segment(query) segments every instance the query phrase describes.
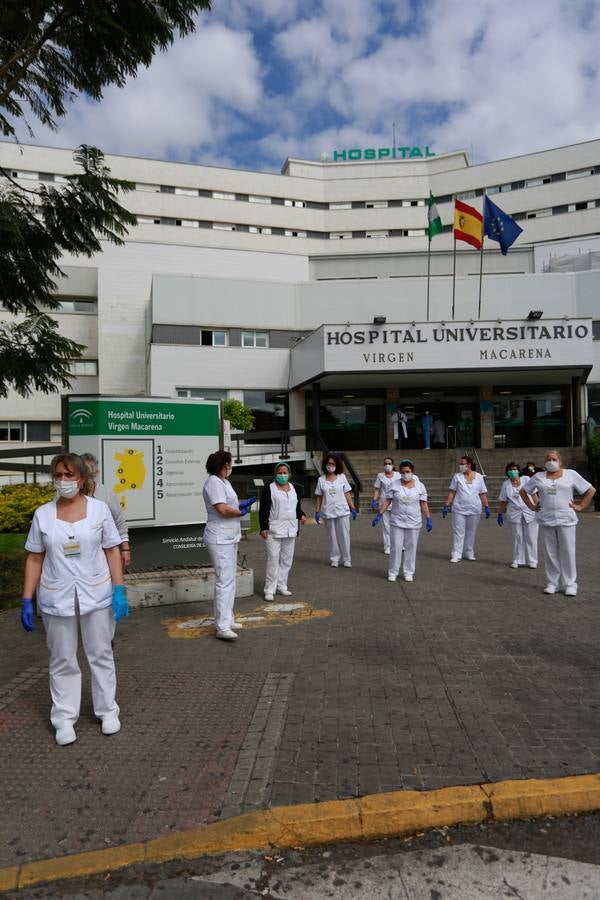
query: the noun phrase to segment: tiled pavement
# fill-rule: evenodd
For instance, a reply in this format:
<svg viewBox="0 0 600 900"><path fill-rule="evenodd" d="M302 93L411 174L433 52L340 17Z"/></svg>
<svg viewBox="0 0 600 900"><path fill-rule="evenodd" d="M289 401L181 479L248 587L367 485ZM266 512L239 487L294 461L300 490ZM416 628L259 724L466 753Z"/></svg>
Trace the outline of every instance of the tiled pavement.
<svg viewBox="0 0 600 900"><path fill-rule="evenodd" d="M476 561L449 565L450 524L437 517L432 535L422 534L414 583L388 583L379 535L364 515L352 526L353 569L329 569L323 528L306 527L298 543L290 583L294 598L332 611L334 615L284 627L247 630L233 646L206 636L174 641L160 622L170 616L194 617L205 610L197 605L137 611L119 626L116 647L123 731L105 739L91 716L88 685L75 746L56 748L47 719L46 654L41 629L28 636L19 629L16 612L0 615L0 744L3 760L0 865L138 840L262 806L339 798L403 788L425 789L508 778L542 777L600 771L600 676L599 561L600 517L586 513L578 527L579 597L545 596L543 570L510 570L510 534L492 521L481 523ZM258 596L264 572L264 549L257 535L242 546L254 571ZM256 608L256 596L240 603L240 611Z"/></svg>

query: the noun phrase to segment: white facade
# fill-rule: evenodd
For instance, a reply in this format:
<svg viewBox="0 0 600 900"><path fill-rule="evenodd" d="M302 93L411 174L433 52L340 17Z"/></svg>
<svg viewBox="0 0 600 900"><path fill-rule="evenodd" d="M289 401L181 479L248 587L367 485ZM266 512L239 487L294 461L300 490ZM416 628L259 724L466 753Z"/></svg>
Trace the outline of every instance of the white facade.
<svg viewBox="0 0 600 900"><path fill-rule="evenodd" d="M375 317L384 317L388 328L408 323L524 321L531 309L555 323L567 316L600 323L600 271L540 273L535 251L560 258L563 240L566 254L600 234L600 140L470 167L464 151L417 160L331 163L288 159L281 175L114 156L106 157L113 174L137 184L123 201L139 218L124 247L105 246L94 260L65 258L66 277L57 288L64 309L56 315L62 332L86 345L85 361L72 388L76 393L183 395L185 391L214 390L242 399L245 391L288 393L293 427L304 426L304 392L316 378L324 389L365 388L416 390L436 379L430 364L403 372L401 365L363 371L319 368L318 354L311 363L309 334L324 326L369 326ZM454 318L452 298L453 242L451 224L456 196L480 209L484 190L506 212L516 217L524 231L505 258L491 241L485 243L483 292L479 304L479 254L462 243L457 248ZM600 384L599 341L576 364L500 366L493 373L464 365L462 383L488 387L511 380L522 385L542 382L572 384L573 379ZM48 423L48 440L59 440L60 403L58 396L11 397L0 401L0 447L27 442L27 422ZM40 181L56 181L74 170L70 151L0 143L0 164L28 189ZM433 192L446 231L432 241L430 296L427 306L427 198ZM456 350L439 345L439 372L456 369ZM585 420L587 391L581 390L578 418ZM298 365L306 376L296 380Z"/></svg>

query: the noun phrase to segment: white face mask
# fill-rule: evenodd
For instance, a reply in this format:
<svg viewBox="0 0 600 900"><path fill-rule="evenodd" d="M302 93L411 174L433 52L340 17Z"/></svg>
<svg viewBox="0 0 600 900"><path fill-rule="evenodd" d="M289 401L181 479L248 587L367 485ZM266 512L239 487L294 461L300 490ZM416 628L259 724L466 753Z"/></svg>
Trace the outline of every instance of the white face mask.
<svg viewBox="0 0 600 900"><path fill-rule="evenodd" d="M413 473L411 472L400 472L402 481L406 482L411 481L413 477Z"/></svg>
<svg viewBox="0 0 600 900"><path fill-rule="evenodd" d="M326 468L327 472L331 474L334 473L335 473L336 469L335 465L327 465Z"/></svg>
<svg viewBox="0 0 600 900"><path fill-rule="evenodd" d="M384 470L384 472L388 473L393 471L393 465L389 464L385 464L383 468Z"/></svg>
<svg viewBox="0 0 600 900"><path fill-rule="evenodd" d="M468 470L468 466L464 464L460 464L458 468L460 473L461 473L465 474Z"/></svg>
<svg viewBox="0 0 600 900"><path fill-rule="evenodd" d="M79 492L79 485L77 480L64 480L54 479L54 486L57 493L61 498L74 498Z"/></svg>
<svg viewBox="0 0 600 900"><path fill-rule="evenodd" d="M549 472L557 472L560 468L560 464L558 460L545 460L545 469Z"/></svg>

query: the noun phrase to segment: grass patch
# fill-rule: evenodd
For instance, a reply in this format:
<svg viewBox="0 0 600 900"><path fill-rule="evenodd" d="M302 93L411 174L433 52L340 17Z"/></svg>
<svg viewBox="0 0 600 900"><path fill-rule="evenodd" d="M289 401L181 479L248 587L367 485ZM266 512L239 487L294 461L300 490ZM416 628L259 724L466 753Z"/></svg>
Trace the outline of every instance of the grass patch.
<svg viewBox="0 0 600 900"><path fill-rule="evenodd" d="M2 533L0 537L0 609L6 609L19 606L22 594L23 580L23 570L26 553L23 548L26 538L25 534Z"/></svg>

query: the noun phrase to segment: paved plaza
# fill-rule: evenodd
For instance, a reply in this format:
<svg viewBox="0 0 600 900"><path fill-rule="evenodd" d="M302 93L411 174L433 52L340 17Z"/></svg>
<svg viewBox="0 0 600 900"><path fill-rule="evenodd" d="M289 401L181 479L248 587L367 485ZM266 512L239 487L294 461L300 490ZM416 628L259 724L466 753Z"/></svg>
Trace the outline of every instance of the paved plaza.
<svg viewBox="0 0 600 900"><path fill-rule="evenodd" d="M250 617L236 644L221 643L196 626L210 608L197 604L135 611L119 625L115 645L123 728L117 736L103 737L91 711L87 676L76 744L57 748L48 720L47 657L41 625L30 636L21 631L16 610L0 615L0 729L3 760L0 866L20 865L28 861L144 840L268 806L327 800L402 789L427 789L509 779L541 778L600 772L600 641L598 558L600 516L587 512L578 526L579 597L545 596L543 568L511 570L510 532L482 519L477 545L477 561L450 565L450 522L436 515L432 534L422 533L414 583L389 583L380 534L363 514L352 526L352 569L330 569L324 528L306 525L297 544L289 586L303 611L284 609L272 619L261 610L265 557L262 539L256 534L240 544L240 554L255 571L255 596L239 603L239 615Z"/></svg>

